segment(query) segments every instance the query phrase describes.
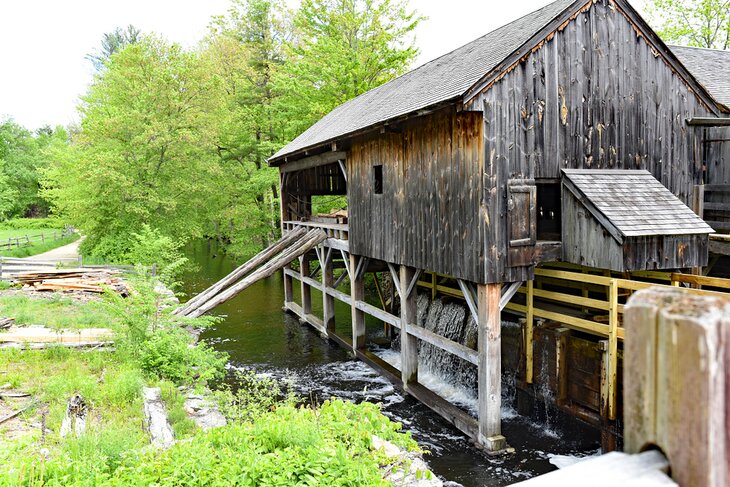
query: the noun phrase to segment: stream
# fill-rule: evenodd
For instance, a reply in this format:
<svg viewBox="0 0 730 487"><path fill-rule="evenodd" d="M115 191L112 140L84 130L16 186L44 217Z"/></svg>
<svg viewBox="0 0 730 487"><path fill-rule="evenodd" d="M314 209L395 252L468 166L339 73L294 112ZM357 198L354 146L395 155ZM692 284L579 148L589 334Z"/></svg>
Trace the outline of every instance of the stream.
<svg viewBox="0 0 730 487"><path fill-rule="evenodd" d="M224 317L223 321L203 332L201 338L218 350L230 354L228 380L235 381L235 370L251 369L260 374L291 381L295 391L308 400L317 403L332 397L358 402L365 401L381 403L383 413L409 431L422 447L430 451L426 460L435 474L466 487L507 485L556 469L549 461L555 455L585 456L596 453L600 443L598 434L576 433L550 421L539 423L520 416L508 406L503 406L503 433L516 452L507 456L490 457L475 448L468 438L423 404L405 394L341 347L324 339L309 326L301 325L296 318L282 311L283 287L281 272L257 283L232 300L216 308L215 313ZM205 241L187 248L187 256L199 268L184 275L182 291L189 296L200 292L235 268L236 263ZM442 396L474 413L477 391L449 384L435 371L421 370L419 381ZM349 337L349 306L336 302L337 332ZM373 350L387 361L397 364L399 357L397 352L384 348ZM382 325L373 319L367 323L369 337L382 335ZM321 316L321 293L312 289L313 312ZM514 388L503 384L503 403L509 405L514 395ZM300 292L295 283L295 296Z"/></svg>

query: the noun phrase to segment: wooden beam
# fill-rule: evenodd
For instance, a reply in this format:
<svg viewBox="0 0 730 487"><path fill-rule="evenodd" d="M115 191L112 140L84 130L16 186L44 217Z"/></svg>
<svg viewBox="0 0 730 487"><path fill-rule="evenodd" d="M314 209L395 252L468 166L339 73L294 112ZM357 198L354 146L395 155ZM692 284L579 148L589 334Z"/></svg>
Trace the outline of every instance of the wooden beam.
<svg viewBox="0 0 730 487"><path fill-rule="evenodd" d="M499 304L499 310L501 311L514 296L520 288L522 284L522 281L518 281L509 284L502 292Z"/></svg>
<svg viewBox="0 0 730 487"><path fill-rule="evenodd" d="M687 125L693 126L716 127L730 126L730 118L706 117L691 117L686 120Z"/></svg>
<svg viewBox="0 0 730 487"><path fill-rule="evenodd" d="M501 290L500 284L479 284L477 305L478 313L478 412L479 431L478 440L480 444L490 452L497 452L506 449L506 441L501 432L501 319L499 305Z"/></svg>
<svg viewBox="0 0 730 487"><path fill-rule="evenodd" d="M351 297L352 301L351 305L352 327L352 347L354 351L365 348L366 329L364 312L355 305L359 301L364 301L365 294L364 291L364 282L362 276L356 271L361 264L364 257L357 256L350 253L350 264L349 269L353 271L351 275Z"/></svg>
<svg viewBox="0 0 730 487"><path fill-rule="evenodd" d="M399 273L396 269L393 264L389 263L387 263L389 269L394 283L394 285L399 296L403 294L403 292L401 288L401 283L399 275Z"/></svg>
<svg viewBox="0 0 730 487"><path fill-rule="evenodd" d="M413 292L410 294L403 292L400 294L401 302L401 318L400 322L401 326L401 378L405 389L408 390L409 384L418 382L418 357L417 338L409 332L411 326L416 325L417 321L417 293ZM411 283L417 275L416 269L401 264L400 271L399 288L403 291L403 286L407 283Z"/></svg>
<svg viewBox="0 0 730 487"><path fill-rule="evenodd" d="M478 352L461 344L454 342L442 336L422 327L412 324L408 326L408 333L422 340L459 357L464 360L478 366Z"/></svg>
<svg viewBox="0 0 730 487"><path fill-rule="evenodd" d="M362 301L355 301L355 307L360 310L363 311L376 318L397 328L401 327L399 318L389 313L366 302Z"/></svg>
<svg viewBox="0 0 730 487"><path fill-rule="evenodd" d="M325 247L322 251L323 260L319 261L322 269L323 321L324 327L328 335L335 330L335 318L334 297L327 292L328 288L333 287L334 281L332 258L333 249Z"/></svg>
<svg viewBox="0 0 730 487"><path fill-rule="evenodd" d="M319 166L331 164L346 159L346 153L341 151L336 152L330 152L319 155L311 156L294 161L286 163L280 166L281 173L287 173L299 171Z"/></svg>
<svg viewBox="0 0 730 487"><path fill-rule="evenodd" d="M473 288L469 284L469 283L461 279L457 279L457 282L463 294L463 296L466 301L468 307L474 320L477 321L478 317L477 298Z"/></svg>
<svg viewBox="0 0 730 487"><path fill-rule="evenodd" d="M303 255L299 257L300 269L300 273L302 277L300 284L301 298L301 305L304 315L310 315L312 310L311 303L311 286L304 281L304 277L309 277L310 269L310 261Z"/></svg>
<svg viewBox="0 0 730 487"><path fill-rule="evenodd" d="M344 163L342 159L338 159L338 161L337 161L341 170L346 183L347 183L347 174L346 169Z"/></svg>
<svg viewBox="0 0 730 487"><path fill-rule="evenodd" d="M526 306L525 337L526 375L526 381L529 385L533 383L534 346L533 342L534 310L534 280L529 280L527 283Z"/></svg>

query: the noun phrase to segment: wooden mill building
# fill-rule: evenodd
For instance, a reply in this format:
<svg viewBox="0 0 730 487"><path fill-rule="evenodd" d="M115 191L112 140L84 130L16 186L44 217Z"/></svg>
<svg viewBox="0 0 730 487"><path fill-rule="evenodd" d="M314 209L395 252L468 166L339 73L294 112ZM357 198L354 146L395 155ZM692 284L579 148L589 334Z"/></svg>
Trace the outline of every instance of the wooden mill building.
<svg viewBox="0 0 730 487"><path fill-rule="evenodd" d="M730 53L666 46L626 0L558 0L334 109L269 160L281 173L282 217L284 233L301 226L324 228L330 237L311 255L301 257L299 270L285 269L286 307L337 341L345 340L334 333L334 299L350 304L353 340L345 342L363 359L401 381L404 388L443 415L489 450L498 451L506 446L500 430L501 313L505 308L524 312L525 382L532 382L533 319L553 317L547 307L540 316L532 300L552 295L532 285L536 277L566 278L567 274L542 269L548 262L603 271L602 275L586 273L584 281L606 290L608 325L571 315L560 320L568 326L608 338L606 418L615 419L617 355L622 333L617 317L621 311L616 288L636 286L615 279L633 272L696 270L708 264L709 235L715 231L696 213L704 198L697 188L705 183L730 185ZM421 340L442 348L478 366L479 415L473 418L418 384L417 344ZM479 330L477 351L441 337L416 324L416 290L429 274L435 296L440 278L448 280L467 303ZM401 371L393 370L366 351L364 317L367 313L401 330ZM365 301L362 276L367 272L391 273L401 304L398 315ZM312 198L321 195L347 195L347 218L329 220L312 215ZM310 288L323 290L323 318L312 315ZM583 306L601 308L595 289L586 288L577 296ZM351 283L349 292L338 289L343 279L333 279L336 264L344 267ZM294 303L292 279L301 281L301 303ZM315 256L322 279L313 274Z"/></svg>

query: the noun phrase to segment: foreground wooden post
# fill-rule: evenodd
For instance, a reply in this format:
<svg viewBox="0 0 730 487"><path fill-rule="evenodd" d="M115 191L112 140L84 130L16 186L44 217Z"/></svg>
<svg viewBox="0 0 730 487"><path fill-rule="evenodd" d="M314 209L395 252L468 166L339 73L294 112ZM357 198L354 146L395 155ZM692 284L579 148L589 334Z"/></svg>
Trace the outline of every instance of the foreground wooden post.
<svg viewBox="0 0 730 487"><path fill-rule="evenodd" d="M624 419L625 451L634 453L653 447L661 448L669 460L673 480L680 485L718 487L727 485L730 480L730 360L730 298L690 295L678 289L651 288L637 292L630 300L625 309L624 392Z"/></svg>
<svg viewBox="0 0 730 487"><path fill-rule="evenodd" d="M304 317L311 314L312 310L311 303L311 287L302 280L300 281L301 297L301 301L302 313ZM305 254L299 257L300 269L300 273L302 277L309 277L310 273L310 262L308 256Z"/></svg>
<svg viewBox="0 0 730 487"><path fill-rule="evenodd" d="M335 311L334 307L335 303L334 297L327 293L327 290L332 288L334 281L332 257L332 249L324 246L321 253L323 260L321 263L322 272L323 316L323 324L328 334L335 332Z"/></svg>
<svg viewBox="0 0 730 487"><path fill-rule="evenodd" d="M357 301L364 301L364 290L363 271L358 267L362 258L354 255L350 253L350 265L351 295L352 305L351 303L352 317L352 345L354 351L365 348L365 334L366 330L365 323L365 313L361 310L357 308Z"/></svg>
<svg viewBox="0 0 730 487"><path fill-rule="evenodd" d="M526 374L526 382L531 385L533 381L533 362L534 346L533 341L534 327L534 280L527 280L527 288L526 305L527 309L525 327L525 348L526 360L525 364Z"/></svg>
<svg viewBox="0 0 730 487"><path fill-rule="evenodd" d="M477 293L478 327L478 399L479 443L492 453L505 449L506 445L505 437L501 435L501 321L499 303L501 295L501 284L479 284Z"/></svg>
<svg viewBox="0 0 730 487"><path fill-rule="evenodd" d="M413 280L416 274L416 269L406 266L401 265L399 274L400 288L399 290L401 303L401 328L400 332L401 342L401 378L403 383L403 387L407 390L409 384L418 382L418 357L417 338L408 332L410 325L417 325L417 293L414 288L409 291L409 285Z"/></svg>

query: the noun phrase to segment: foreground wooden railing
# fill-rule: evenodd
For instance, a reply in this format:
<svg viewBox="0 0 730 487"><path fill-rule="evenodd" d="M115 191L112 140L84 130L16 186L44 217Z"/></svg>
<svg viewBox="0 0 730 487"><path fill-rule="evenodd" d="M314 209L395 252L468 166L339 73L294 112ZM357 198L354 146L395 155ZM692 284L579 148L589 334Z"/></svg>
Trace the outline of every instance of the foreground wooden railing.
<svg viewBox="0 0 730 487"><path fill-rule="evenodd" d="M651 287L670 288L680 287L686 293L711 296L728 296L724 291L730 292L730 279L725 279L679 273L659 272L637 272L626 278L613 277L610 272L566 264L550 265L557 268L539 268L535 270L535 280L529 281L518 290L518 295L523 296L520 303L513 299L505 309L525 316L526 383L533 383L533 326L536 319L558 322L571 329L599 337L604 339L606 365L602 379L601 404L605 405L606 416L610 419L616 419L618 345L624 338L623 317L625 301L633 292ZM418 282L419 286L431 289L435 293L463 298L462 290L438 282L445 276L432 275ZM722 291L682 287L684 285L713 287ZM608 275L597 275L593 272L604 273Z"/></svg>

